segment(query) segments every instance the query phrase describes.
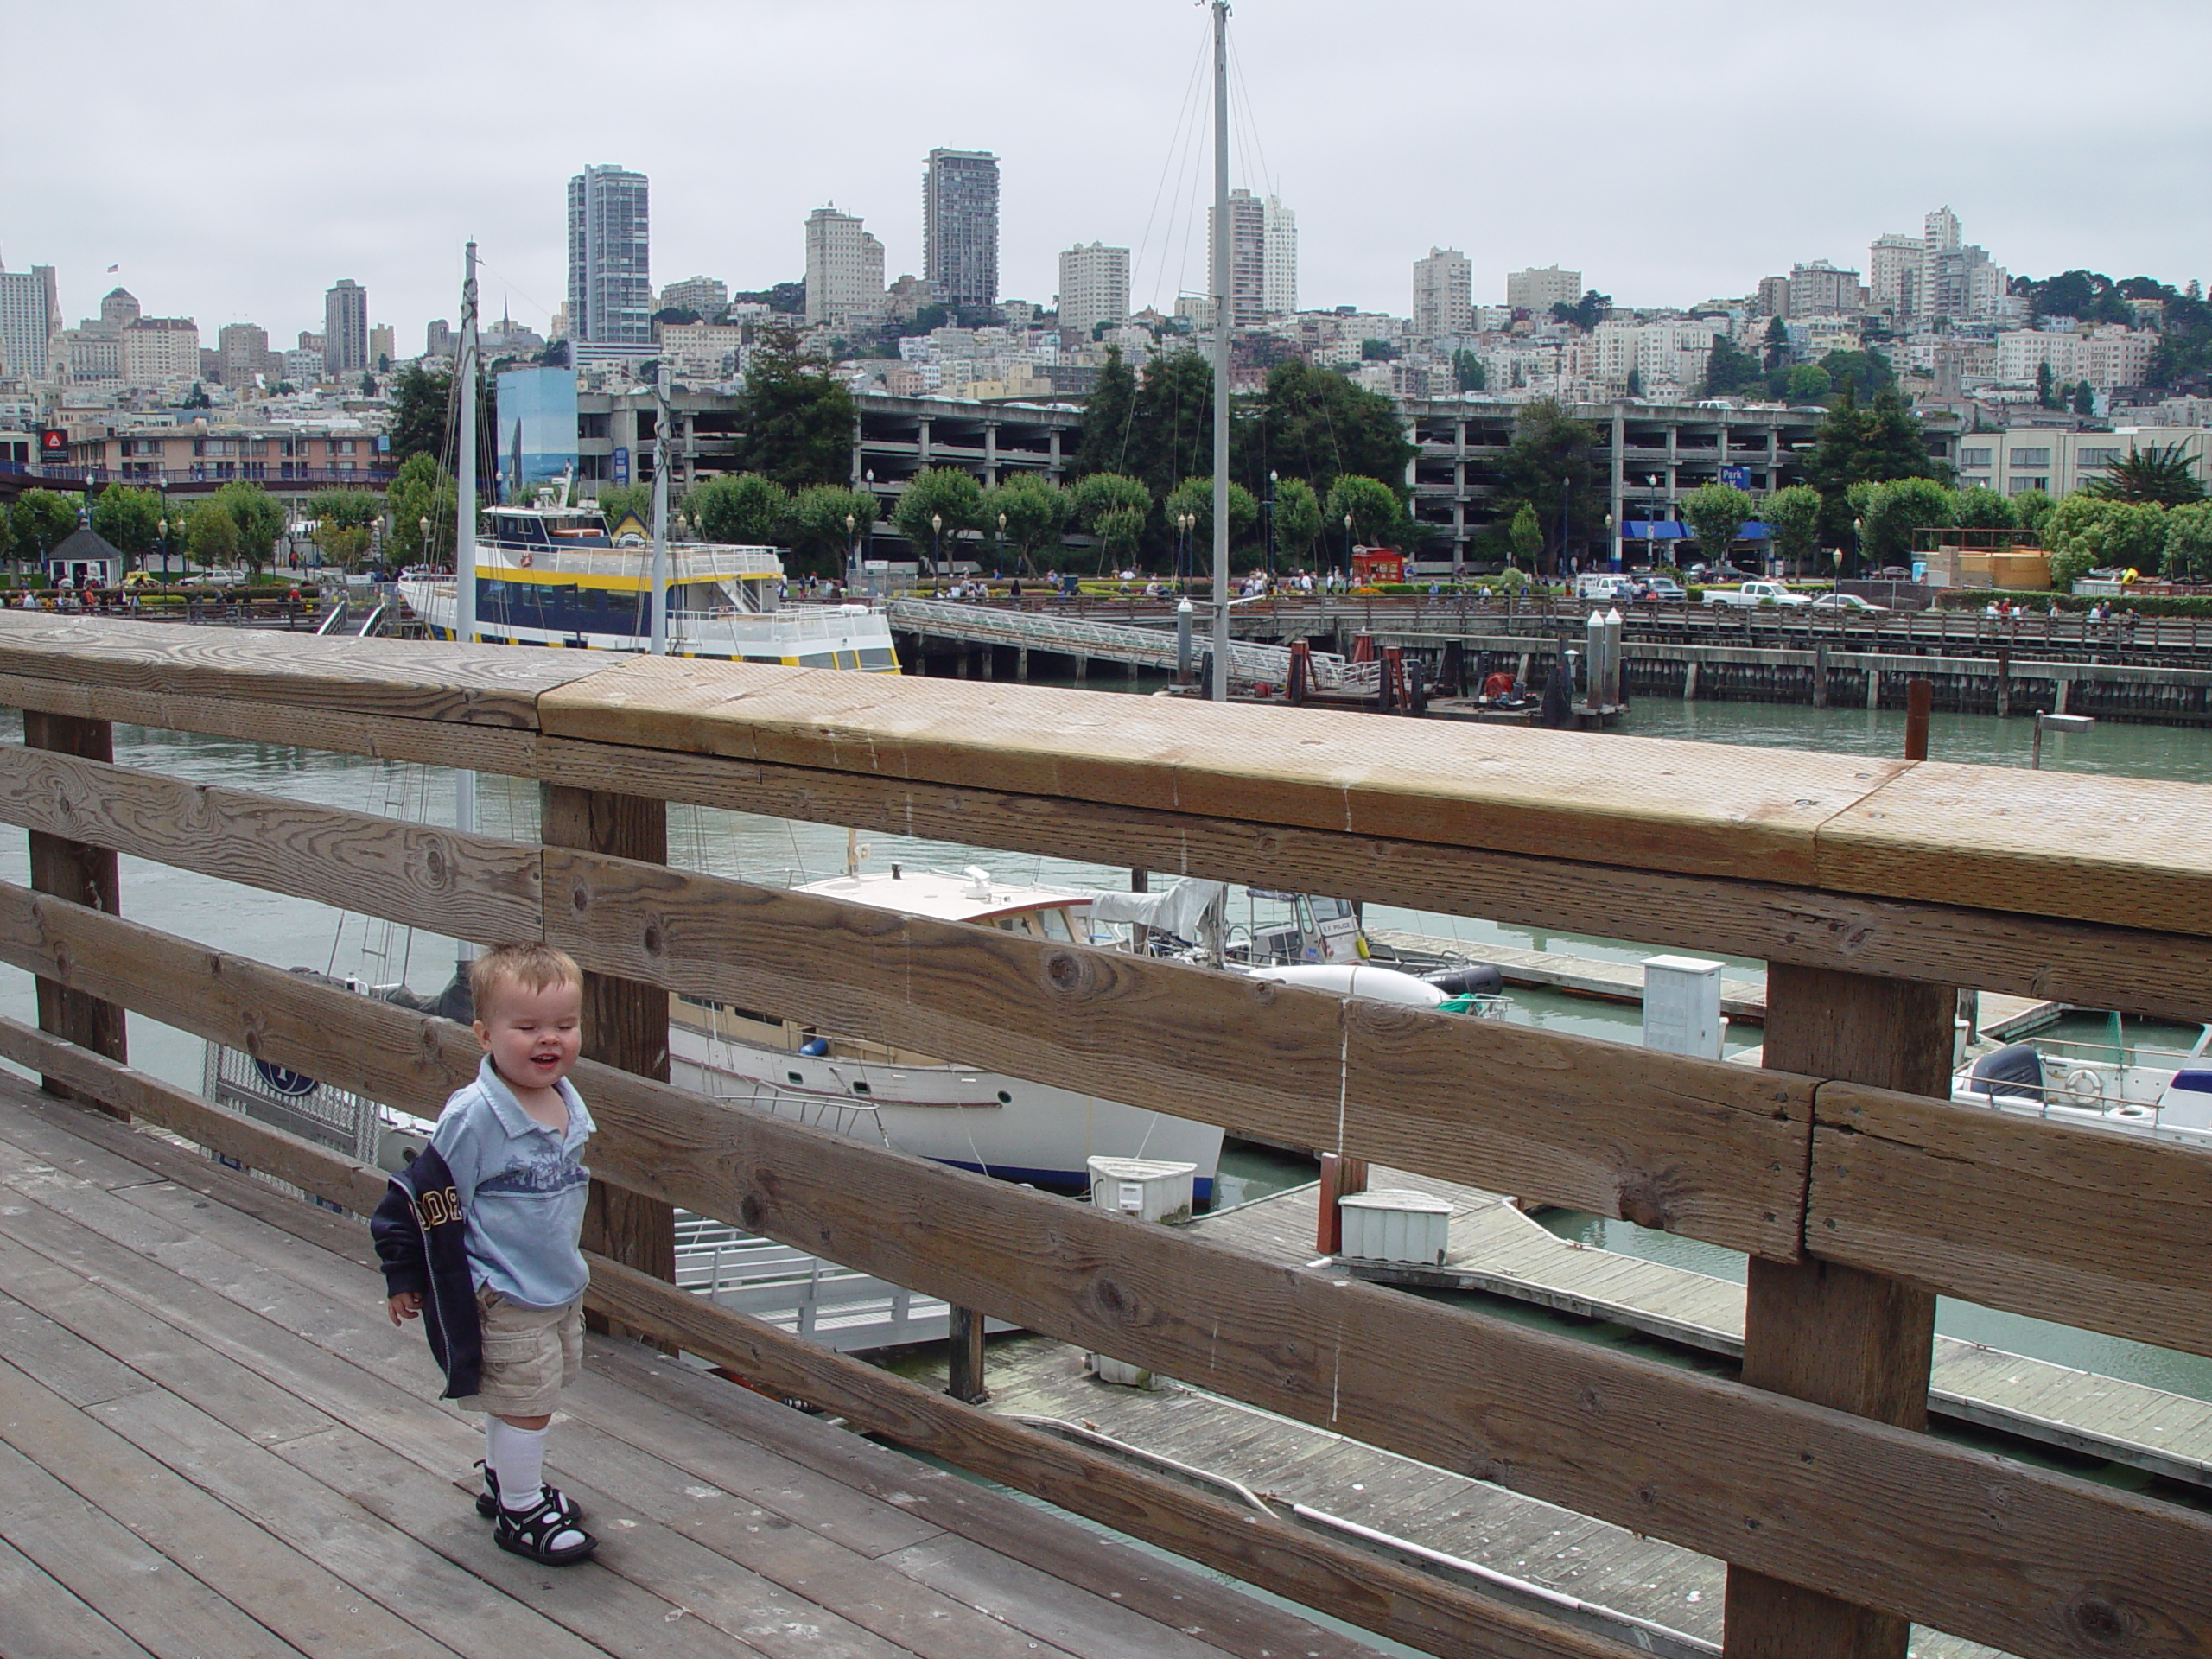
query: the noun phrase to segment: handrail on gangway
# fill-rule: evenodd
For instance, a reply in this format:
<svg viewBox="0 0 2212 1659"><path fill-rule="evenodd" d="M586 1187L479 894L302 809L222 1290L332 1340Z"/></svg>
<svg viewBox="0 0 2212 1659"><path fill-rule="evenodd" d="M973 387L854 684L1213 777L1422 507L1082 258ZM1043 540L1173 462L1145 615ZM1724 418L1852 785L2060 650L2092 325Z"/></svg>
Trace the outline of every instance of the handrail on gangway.
<svg viewBox="0 0 2212 1659"><path fill-rule="evenodd" d="M1167 670L1178 667L1179 642L1173 630L1103 622L952 601L899 597L884 602L893 629L978 643L1038 649ZM1230 677L1232 683L1281 685L1288 681L1292 652L1288 647L1249 642L1231 642ZM1351 666L1340 654L1315 652L1310 657L1315 688L1335 690L1347 686Z"/></svg>

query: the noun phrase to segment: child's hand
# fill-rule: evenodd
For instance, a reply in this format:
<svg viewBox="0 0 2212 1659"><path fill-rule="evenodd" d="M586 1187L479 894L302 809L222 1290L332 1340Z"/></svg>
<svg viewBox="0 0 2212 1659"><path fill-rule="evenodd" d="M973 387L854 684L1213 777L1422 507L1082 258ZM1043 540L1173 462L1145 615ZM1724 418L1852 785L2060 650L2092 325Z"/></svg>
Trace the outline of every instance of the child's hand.
<svg viewBox="0 0 2212 1659"><path fill-rule="evenodd" d="M423 1300L421 1293L410 1291L397 1294L389 1297L387 1306L389 1317L395 1326L400 1325L404 1321L419 1317Z"/></svg>

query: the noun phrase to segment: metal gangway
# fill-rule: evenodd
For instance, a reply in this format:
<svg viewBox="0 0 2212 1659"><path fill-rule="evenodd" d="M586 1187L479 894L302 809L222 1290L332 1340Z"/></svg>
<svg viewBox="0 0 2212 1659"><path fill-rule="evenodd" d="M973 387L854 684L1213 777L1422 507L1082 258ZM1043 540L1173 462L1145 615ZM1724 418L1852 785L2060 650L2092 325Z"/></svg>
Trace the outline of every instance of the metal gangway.
<svg viewBox="0 0 2212 1659"><path fill-rule="evenodd" d="M968 642L1045 651L1071 656L1115 661L1171 671L1178 667L1178 638L1173 631L947 601L893 597L883 603L894 630ZM1232 686L1283 685L1288 683L1292 651L1283 646L1232 641L1229 677ZM1309 654L1313 687L1320 691L1357 690L1374 688L1374 665L1351 664L1338 654L1314 652ZM1211 638L1202 635L1193 640L1193 664L1211 649Z"/></svg>

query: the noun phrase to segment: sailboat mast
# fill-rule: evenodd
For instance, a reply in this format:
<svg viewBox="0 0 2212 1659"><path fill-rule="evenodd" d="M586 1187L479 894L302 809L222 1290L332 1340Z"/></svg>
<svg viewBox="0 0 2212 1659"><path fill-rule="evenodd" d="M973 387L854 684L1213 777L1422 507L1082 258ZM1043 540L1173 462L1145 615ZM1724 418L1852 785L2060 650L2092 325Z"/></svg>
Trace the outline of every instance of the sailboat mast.
<svg viewBox="0 0 2212 1659"><path fill-rule="evenodd" d="M652 499L652 544L649 653L664 656L668 650L668 597L669 557L667 540L670 408L667 397L667 363L664 358L656 362L653 390L656 412L655 467Z"/></svg>
<svg viewBox="0 0 2212 1659"><path fill-rule="evenodd" d="M478 319L477 245L473 239L467 244L461 342L454 372L459 395L459 428L456 442L456 510L454 639L459 644L474 644L476 632L476 594ZM476 819L476 774L463 769L455 777L455 830L463 834L474 833ZM469 947L463 943L463 961L469 959Z"/></svg>
<svg viewBox="0 0 2212 1659"><path fill-rule="evenodd" d="M1209 691L1211 700L1227 701L1229 684L1230 622L1229 576L1230 369L1233 308L1231 297L1231 250L1235 234L1230 218L1229 126L1226 25L1230 9L1228 0L1213 0L1215 97L1213 285L1215 305L1215 349L1213 394L1212 583L1215 608L1212 671Z"/></svg>

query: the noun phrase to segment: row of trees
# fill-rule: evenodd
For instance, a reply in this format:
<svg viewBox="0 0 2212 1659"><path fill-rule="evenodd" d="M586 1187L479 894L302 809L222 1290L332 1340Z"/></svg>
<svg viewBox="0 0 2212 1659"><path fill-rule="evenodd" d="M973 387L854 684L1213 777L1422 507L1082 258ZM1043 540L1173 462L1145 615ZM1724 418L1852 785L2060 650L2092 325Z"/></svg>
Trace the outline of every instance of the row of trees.
<svg viewBox="0 0 2212 1659"><path fill-rule="evenodd" d="M269 566L289 521L286 507L257 483L237 480L197 499L168 499L150 488L111 485L92 497L89 514L92 529L130 560L143 566L159 554L184 567L243 566L257 577ZM10 511L0 516L0 559L22 563L42 559L80 525L80 498L36 488L22 493ZM317 538L327 557L348 563L357 561L370 545L371 527L384 509L384 498L366 490L329 490L312 497L306 511L320 524ZM451 525L450 488L446 518Z"/></svg>

